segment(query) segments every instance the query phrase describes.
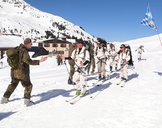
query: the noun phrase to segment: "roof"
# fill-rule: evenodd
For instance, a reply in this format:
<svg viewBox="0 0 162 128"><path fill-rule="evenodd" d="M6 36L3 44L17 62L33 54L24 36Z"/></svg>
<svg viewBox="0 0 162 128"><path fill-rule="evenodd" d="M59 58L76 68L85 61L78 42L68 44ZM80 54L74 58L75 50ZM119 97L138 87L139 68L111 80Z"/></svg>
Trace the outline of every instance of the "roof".
<svg viewBox="0 0 162 128"><path fill-rule="evenodd" d="M16 36L3 36L5 35L2 36L1 34L0 39L0 48L10 48L15 47L22 43L23 41L24 40L20 37Z"/></svg>
<svg viewBox="0 0 162 128"><path fill-rule="evenodd" d="M65 40L59 39L49 39L51 40L46 40L40 43L62 43L71 44L71 42Z"/></svg>
<svg viewBox="0 0 162 128"><path fill-rule="evenodd" d="M0 46L0 51L5 51L11 48L14 48L12 47L7 47L1 48Z"/></svg>

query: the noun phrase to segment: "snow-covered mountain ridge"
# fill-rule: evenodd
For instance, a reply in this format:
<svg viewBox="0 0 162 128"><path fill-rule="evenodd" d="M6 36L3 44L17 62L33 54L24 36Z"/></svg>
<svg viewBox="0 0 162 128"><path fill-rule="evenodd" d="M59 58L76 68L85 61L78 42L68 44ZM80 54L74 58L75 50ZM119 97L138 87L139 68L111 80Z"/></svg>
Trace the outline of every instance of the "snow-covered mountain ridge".
<svg viewBox="0 0 162 128"><path fill-rule="evenodd" d="M91 40L95 38L89 34L90 33L85 32L83 28L81 26L75 25L72 23L66 20L61 17L57 16L47 13L41 11L33 7L27 3L23 0L0 0L0 33L4 35L4 34L19 35L25 37L30 37L34 39L44 39L52 37L52 38L57 37L76 38L81 38L81 37L87 40L89 39Z"/></svg>

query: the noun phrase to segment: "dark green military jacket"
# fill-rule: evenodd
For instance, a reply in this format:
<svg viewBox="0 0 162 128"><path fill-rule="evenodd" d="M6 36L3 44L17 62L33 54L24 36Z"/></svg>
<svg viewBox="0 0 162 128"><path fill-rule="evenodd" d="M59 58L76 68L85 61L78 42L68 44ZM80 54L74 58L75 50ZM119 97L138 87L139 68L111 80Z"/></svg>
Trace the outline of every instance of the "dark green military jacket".
<svg viewBox="0 0 162 128"><path fill-rule="evenodd" d="M74 66L75 64L75 62L72 58L71 60L71 55L74 50L75 50L75 46L76 45L72 44L69 49L69 58L68 63L69 61L70 66Z"/></svg>
<svg viewBox="0 0 162 128"><path fill-rule="evenodd" d="M29 55L28 50L23 44L20 44L19 49L19 65L17 69L12 69L11 72L11 76L14 78L26 81L30 80L30 66L28 65L39 65L39 60L32 60Z"/></svg>

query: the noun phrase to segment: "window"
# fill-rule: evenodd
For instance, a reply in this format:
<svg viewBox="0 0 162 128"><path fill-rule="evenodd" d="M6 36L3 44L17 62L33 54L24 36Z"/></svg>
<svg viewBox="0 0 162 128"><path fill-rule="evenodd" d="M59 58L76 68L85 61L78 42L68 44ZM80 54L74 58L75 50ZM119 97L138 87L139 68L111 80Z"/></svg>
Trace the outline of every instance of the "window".
<svg viewBox="0 0 162 128"><path fill-rule="evenodd" d="M43 44L41 43L39 43L38 46L43 47Z"/></svg>
<svg viewBox="0 0 162 128"><path fill-rule="evenodd" d="M66 47L66 44L61 44L61 47Z"/></svg>
<svg viewBox="0 0 162 128"><path fill-rule="evenodd" d="M55 44L51 45L54 47L58 47L58 44L53 43Z"/></svg>
<svg viewBox="0 0 162 128"><path fill-rule="evenodd" d="M56 54L64 54L64 51L56 51Z"/></svg>
<svg viewBox="0 0 162 128"><path fill-rule="evenodd" d="M44 47L50 47L50 44L48 43L44 43Z"/></svg>

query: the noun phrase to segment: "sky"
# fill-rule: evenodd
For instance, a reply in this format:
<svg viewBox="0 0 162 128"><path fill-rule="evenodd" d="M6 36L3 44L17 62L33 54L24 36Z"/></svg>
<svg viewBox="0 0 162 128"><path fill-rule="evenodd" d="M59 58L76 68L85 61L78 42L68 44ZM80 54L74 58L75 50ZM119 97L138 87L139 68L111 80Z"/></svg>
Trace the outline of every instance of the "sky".
<svg viewBox="0 0 162 128"><path fill-rule="evenodd" d="M101 37L107 40L108 41L125 41L153 35L157 34L156 30L151 29L140 24L141 20L143 19L146 12L148 1L150 4L150 6L152 14L155 20L155 22L158 28L159 33L162 33L162 0L24 0L27 2L40 10L60 16L69 21L77 25L81 26L89 33L97 37Z"/></svg>

